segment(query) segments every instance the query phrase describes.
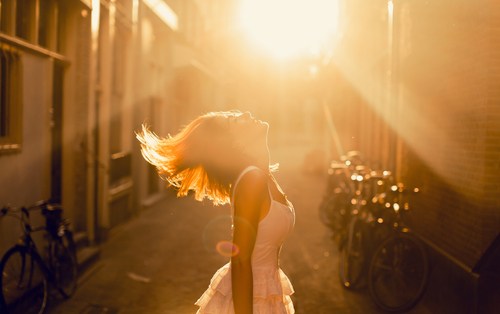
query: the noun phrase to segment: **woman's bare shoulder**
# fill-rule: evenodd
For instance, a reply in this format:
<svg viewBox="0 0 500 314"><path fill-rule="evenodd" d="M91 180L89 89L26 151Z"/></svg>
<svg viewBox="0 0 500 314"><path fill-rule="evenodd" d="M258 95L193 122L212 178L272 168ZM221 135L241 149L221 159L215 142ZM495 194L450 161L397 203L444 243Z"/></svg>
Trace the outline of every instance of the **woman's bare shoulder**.
<svg viewBox="0 0 500 314"><path fill-rule="evenodd" d="M250 170L242 176L236 187L235 194L236 200L241 199L245 199L249 198L256 199L260 199L264 198L267 194L262 192L267 192L267 175L261 170L257 168Z"/></svg>

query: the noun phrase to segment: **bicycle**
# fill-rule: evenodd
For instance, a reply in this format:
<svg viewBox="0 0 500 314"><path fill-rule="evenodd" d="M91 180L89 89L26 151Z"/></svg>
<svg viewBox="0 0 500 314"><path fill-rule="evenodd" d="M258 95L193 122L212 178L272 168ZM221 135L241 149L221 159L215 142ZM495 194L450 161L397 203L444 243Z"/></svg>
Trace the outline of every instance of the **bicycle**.
<svg viewBox="0 0 500 314"><path fill-rule="evenodd" d="M351 176L354 171L356 166L362 163L361 153L358 151L352 151L341 157L342 162L333 161L328 171L328 178L326 192L319 207L319 217L323 224L331 229L333 233L333 237L339 245L343 243L347 234L346 230L350 220L350 212L352 193L355 188L354 184L351 179Z"/></svg>
<svg viewBox="0 0 500 314"><path fill-rule="evenodd" d="M371 198L370 195L371 190L368 182L371 172L364 166L360 165L355 167L355 172L351 175L351 179L354 183L355 187L355 191L351 200L352 207L351 214L351 219L348 225L347 235L340 244L339 269L339 277L343 287L350 289L354 289L360 286L361 280L364 275L370 246L367 242L370 237L366 236L370 233L368 222L373 217L370 207L370 203L366 200Z"/></svg>
<svg viewBox="0 0 500 314"><path fill-rule="evenodd" d="M68 298L75 293L77 282L77 269L75 247L71 231L67 229L69 222L61 218L62 208L58 205L50 204L45 201L41 201L31 206L18 209L7 206L2 207L0 211L2 218L8 215L19 219L21 223L22 233L17 244L6 252L0 262L0 308L3 314L42 314L46 308L49 290L49 283L55 287L63 297ZM32 232L42 231L46 229L48 236L48 259L47 264L41 257L31 236ZM32 227L30 223L30 211L40 208L46 222L43 226Z"/></svg>
<svg viewBox="0 0 500 314"><path fill-rule="evenodd" d="M369 268L368 283L370 294L376 305L381 309L390 312L395 312L406 311L413 307L420 299L423 295L427 286L430 270L430 266L428 254L423 242L401 225L401 213L406 211L410 208L407 202L403 203L403 196L407 191L405 187L401 182L391 187L392 191L398 194L393 200L392 207L389 202L387 208L393 208L392 213L394 217L391 234L383 241L375 251L372 257ZM418 188L413 191L418 192Z"/></svg>
<svg viewBox="0 0 500 314"><path fill-rule="evenodd" d="M333 231L333 236L337 238L348 223L348 209L350 206L350 201L349 197L350 193L350 185L346 177L347 167L345 164L341 163L332 162L328 172L329 175L327 185L326 193L319 207L319 217L322 223Z"/></svg>

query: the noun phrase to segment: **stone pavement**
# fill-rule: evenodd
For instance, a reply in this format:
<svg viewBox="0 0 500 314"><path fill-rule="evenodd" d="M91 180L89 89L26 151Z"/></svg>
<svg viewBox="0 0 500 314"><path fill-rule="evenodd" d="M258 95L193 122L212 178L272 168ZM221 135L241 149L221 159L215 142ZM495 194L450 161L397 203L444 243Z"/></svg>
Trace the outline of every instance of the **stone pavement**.
<svg viewBox="0 0 500 314"><path fill-rule="evenodd" d="M103 246L100 262L82 278L78 290L71 299L65 300L54 298L47 312L51 314L161 314L194 314L198 308L193 304L206 289L212 275L228 260L215 251L214 247L217 242L230 239L229 206L214 207L210 202L200 203L189 197L181 199L169 197L119 228ZM324 190L325 177L304 174L299 170L303 157L312 147L295 147L279 148L272 152L273 161L280 161L280 170L275 176L294 205L296 212L296 227L284 245L280 261L281 267L289 277L296 291L293 298L297 314L324 313L365 313L381 313L372 302L366 289L354 292L342 289L338 277L338 252L326 228L319 222L317 209ZM430 313L421 303L408 313L417 314L426 314Z"/></svg>

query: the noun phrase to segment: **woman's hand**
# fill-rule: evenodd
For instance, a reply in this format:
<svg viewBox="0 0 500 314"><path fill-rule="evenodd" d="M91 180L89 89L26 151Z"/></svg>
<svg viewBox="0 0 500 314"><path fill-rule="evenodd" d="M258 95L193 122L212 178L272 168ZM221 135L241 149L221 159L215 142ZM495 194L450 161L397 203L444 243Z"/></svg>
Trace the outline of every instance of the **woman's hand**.
<svg viewBox="0 0 500 314"><path fill-rule="evenodd" d="M232 291L235 314L253 314L253 275L252 271L251 258L255 244L262 205L268 195L267 182L265 174L259 170L255 169L246 173L240 180L234 192L234 210L233 243L235 247L233 253L231 260Z"/></svg>

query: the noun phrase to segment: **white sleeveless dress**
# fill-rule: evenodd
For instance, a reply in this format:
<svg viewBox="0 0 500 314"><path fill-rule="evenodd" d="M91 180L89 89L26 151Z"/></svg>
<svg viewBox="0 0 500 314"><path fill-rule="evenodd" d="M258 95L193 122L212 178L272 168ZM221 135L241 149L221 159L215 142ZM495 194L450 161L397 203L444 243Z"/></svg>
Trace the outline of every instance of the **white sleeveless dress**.
<svg viewBox="0 0 500 314"><path fill-rule="evenodd" d="M291 314L295 313L290 295L295 292L288 278L279 267L278 259L282 244L293 228L295 220L294 209L274 200L270 191L271 203L268 215L259 222L255 245L251 259L253 278L253 314ZM217 271L211 280L209 287L195 304L200 307L196 314L234 314L234 309L232 297L231 270L230 262ZM239 181L245 173L258 167L250 166L243 171L235 182L234 191ZM231 202L231 216L234 217L234 202Z"/></svg>

